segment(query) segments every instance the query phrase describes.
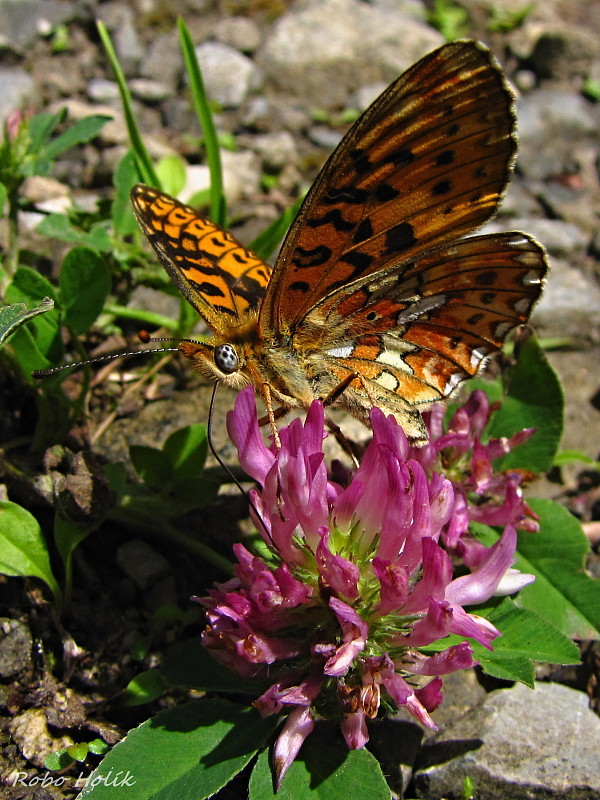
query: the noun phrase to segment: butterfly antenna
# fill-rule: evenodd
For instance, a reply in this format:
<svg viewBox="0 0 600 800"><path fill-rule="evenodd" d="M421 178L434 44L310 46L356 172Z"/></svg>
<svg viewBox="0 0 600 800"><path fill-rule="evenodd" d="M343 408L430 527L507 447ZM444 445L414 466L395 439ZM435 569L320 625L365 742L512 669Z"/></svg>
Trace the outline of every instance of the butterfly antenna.
<svg viewBox="0 0 600 800"><path fill-rule="evenodd" d="M37 379L44 378L57 373L66 369L77 368L97 363L105 363L116 359L143 354L152 353L177 352L179 348L152 348L152 349L122 352L94 357L90 359L72 362L51 368L32 371L31 376Z"/></svg>
<svg viewBox="0 0 600 800"><path fill-rule="evenodd" d="M209 447L216 460L230 477L240 491L246 498L250 506L254 512L272 546L275 547L269 530L261 514L251 498L240 482L229 467L224 462L218 453L213 443L212 430L212 425L214 406L218 386L220 381L216 379L211 397L209 408L207 430L207 438Z"/></svg>

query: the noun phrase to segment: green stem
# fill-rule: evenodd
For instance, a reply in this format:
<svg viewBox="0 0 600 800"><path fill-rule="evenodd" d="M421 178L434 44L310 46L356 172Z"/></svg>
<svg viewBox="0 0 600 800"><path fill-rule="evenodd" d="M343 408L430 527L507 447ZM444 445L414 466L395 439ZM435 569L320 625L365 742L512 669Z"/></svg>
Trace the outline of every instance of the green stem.
<svg viewBox="0 0 600 800"><path fill-rule="evenodd" d="M103 312L118 317L138 321L153 326L165 328L170 331L177 332L178 328L177 322L171 318L154 312L129 308L116 303L107 303L103 308Z"/></svg>
<svg viewBox="0 0 600 800"><path fill-rule="evenodd" d="M155 187L161 188L160 181L156 173L151 159L142 139L133 113L131 95L107 30L102 22L98 20L97 25L98 32L114 74L120 91L124 114L130 139L136 158L139 171L143 181Z"/></svg>
<svg viewBox="0 0 600 800"><path fill-rule="evenodd" d="M178 26L182 51L185 65L189 78L193 102L204 136L206 155L210 176L210 215L212 220L222 228L226 227L226 209L222 177L222 170L218 137L214 123L194 47L190 34L183 20L179 17Z"/></svg>
<svg viewBox="0 0 600 800"><path fill-rule="evenodd" d="M110 519L136 529L141 536L148 536L163 541L167 540L184 548L189 552L214 566L227 576L231 576L233 572L233 567L231 562L203 543L180 532L169 523L163 520L158 521L138 511L134 511L126 507L120 506L111 510L108 515Z"/></svg>

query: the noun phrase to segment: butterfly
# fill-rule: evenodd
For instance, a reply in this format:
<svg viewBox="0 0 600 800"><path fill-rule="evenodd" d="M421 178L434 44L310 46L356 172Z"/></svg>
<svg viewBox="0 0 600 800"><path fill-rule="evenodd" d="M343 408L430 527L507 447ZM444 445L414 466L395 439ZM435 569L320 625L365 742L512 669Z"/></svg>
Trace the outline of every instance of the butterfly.
<svg viewBox="0 0 600 800"><path fill-rule="evenodd" d="M547 267L544 250L532 237L520 232L465 237L493 216L507 184L516 155L515 116L512 93L490 51L478 41L458 41L443 46L422 58L387 88L351 127L319 173L284 241L273 268L194 209L151 187L135 185L131 197L137 219L173 282L210 327L215 336L203 343L181 341L178 348L200 372L236 389L252 384L265 400L273 421L273 401L283 409L307 408L315 398L338 402L364 422L372 405L394 415L412 440L427 439L419 409L452 394L462 382L476 374L489 355L500 348L511 330L526 321L541 292Z"/></svg>

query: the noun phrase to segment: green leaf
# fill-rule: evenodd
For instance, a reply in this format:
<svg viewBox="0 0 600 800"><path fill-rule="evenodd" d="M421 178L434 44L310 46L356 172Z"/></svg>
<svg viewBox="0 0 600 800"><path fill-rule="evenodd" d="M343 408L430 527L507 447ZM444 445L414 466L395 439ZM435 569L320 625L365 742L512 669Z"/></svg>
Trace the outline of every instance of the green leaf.
<svg viewBox="0 0 600 800"><path fill-rule="evenodd" d="M274 792L272 772L266 751L259 756L250 780L249 793L250 800L346 800L350 798L364 798L370 800L390 800L391 793L376 759L367 749L349 751L338 732L333 730L330 724L319 723L306 740L296 759L289 769L278 792Z"/></svg>
<svg viewBox="0 0 600 800"><path fill-rule="evenodd" d="M80 742L72 745L66 748L66 751L71 758L76 761L80 762L84 762L87 757L89 751L87 742Z"/></svg>
<svg viewBox="0 0 600 800"><path fill-rule="evenodd" d="M129 682L126 688L123 700L124 704L129 707L148 703L160 697L164 692L167 686L162 678L160 669L151 669L141 673Z"/></svg>
<svg viewBox="0 0 600 800"><path fill-rule="evenodd" d="M95 223L88 232L74 226L68 215L55 213L44 217L37 227L37 231L42 235L62 241L79 245L103 252L109 252L112 248L112 242L106 226L106 222Z"/></svg>
<svg viewBox="0 0 600 800"><path fill-rule="evenodd" d="M486 616L503 634L493 642L494 651L490 651L475 641L473 647L476 656L485 672L497 678L523 682L533 688L535 677L532 660L560 664L578 664L580 659L578 649L572 641L533 611L517 607L510 598L504 598L501 603Z"/></svg>
<svg viewBox="0 0 600 800"><path fill-rule="evenodd" d="M54 308L54 302L50 297L45 297L40 304L30 309L23 303L18 303L7 306L0 307L0 345L2 345L14 331L18 329L23 323L33 318L39 314L46 313Z"/></svg>
<svg viewBox="0 0 600 800"><path fill-rule="evenodd" d="M177 196L184 187L186 180L186 163L179 155L169 155L161 158L157 164L156 169L164 191L173 196Z"/></svg>
<svg viewBox="0 0 600 800"><path fill-rule="evenodd" d="M283 239L290 226L296 217L303 200L303 198L299 198L293 205L288 208L272 223L260 234L259 234L251 244L249 249L259 257L265 261L269 260Z"/></svg>
<svg viewBox="0 0 600 800"><path fill-rule="evenodd" d="M510 436L526 427L536 427L536 431L529 441L499 459L495 468L505 470L518 468L538 473L550 470L558 448L563 428L564 399L561 386L556 374L549 364L545 354L533 336L522 347L516 364L511 372L507 397L502 400L501 408L493 415L487 432L490 437Z"/></svg>
<svg viewBox="0 0 600 800"><path fill-rule="evenodd" d="M49 280L42 275L36 270L26 266L21 266L15 271L11 285L7 288L7 298L11 300L15 299L26 302L29 301L41 301L46 298L50 298L56 302L58 298L55 288Z"/></svg>
<svg viewBox="0 0 600 800"><path fill-rule="evenodd" d="M4 217L4 211L6 203L8 198L8 194L7 189L4 183L0 182L0 218Z"/></svg>
<svg viewBox="0 0 600 800"><path fill-rule="evenodd" d="M114 800L116 794L122 794L130 800L204 800L217 792L245 767L270 736L278 721L273 717L261 719L257 712L217 699L209 700L203 699L164 711L130 732L124 740L115 746L91 776L79 797L95 800ZM110 775L130 776L126 787L116 791Z"/></svg>
<svg viewBox="0 0 600 800"><path fill-rule="evenodd" d="M54 309L31 319L11 337L11 346L19 363L25 374L29 374L32 370L46 367L51 363L55 363L63 357L63 346L60 325L60 316L56 306ZM56 304L57 297L55 289L49 281L37 271L27 267L19 267L15 272L12 283L7 287L6 300L10 303L21 302L29 306L37 305L50 297Z"/></svg>
<svg viewBox="0 0 600 800"><path fill-rule="evenodd" d="M97 252L88 248L77 247L68 252L64 260L59 278L59 284L64 311L64 322L75 335L81 335L89 329L100 313L111 287L110 275L103 259Z"/></svg>
<svg viewBox="0 0 600 800"><path fill-rule="evenodd" d="M179 429L168 436L162 448L164 453L169 459L173 469L173 475L176 480L197 477L202 472L206 460L208 448L206 426L201 423L195 423Z"/></svg>
<svg viewBox="0 0 600 800"><path fill-rule="evenodd" d="M150 486L162 488L170 481L173 473L172 466L170 460L161 450L149 446L139 445L131 445L129 449L130 456L134 467L141 479Z"/></svg>
<svg viewBox="0 0 600 800"><path fill-rule="evenodd" d="M596 469L600 469L600 462L590 458L587 454L580 450L576 449L565 449L557 453L554 460L554 466L561 466L566 464L581 463L592 467Z"/></svg>
<svg viewBox="0 0 600 800"><path fill-rule="evenodd" d="M63 562L66 579L65 584L65 596L68 603L72 581L72 555L77 546L91 533L92 528L79 525L71 520L68 520L56 513L54 525L54 538L57 549Z"/></svg>
<svg viewBox="0 0 600 800"><path fill-rule="evenodd" d="M112 119L112 116L96 114L89 116L77 121L61 134L44 146L43 155L47 159L52 160L61 153L79 144L86 143L96 136L108 121Z"/></svg>
<svg viewBox="0 0 600 800"><path fill-rule="evenodd" d="M29 132L31 143L29 149L31 153L38 153L48 140L56 128L66 119L67 113L67 109L64 107L54 114L48 113L42 113L34 115L29 122Z"/></svg>
<svg viewBox="0 0 600 800"><path fill-rule="evenodd" d="M167 684L176 688L196 689L211 692L229 692L237 694L246 694L255 699L269 686L263 681L243 678L238 674L231 671L215 660L201 644L198 638L177 645L169 651L161 668L162 677Z"/></svg>
<svg viewBox="0 0 600 800"><path fill-rule="evenodd" d="M28 511L17 504L9 501L0 501L0 573L11 576L30 576L39 578L49 587L56 601L60 601L61 593L51 569L48 550L38 522Z"/></svg>
<svg viewBox="0 0 600 800"><path fill-rule="evenodd" d="M533 499L528 501L540 518L540 533L519 533L517 569L536 574L536 581L522 590L515 601L519 606L534 611L567 636L580 639L600 639L600 581L592 578L584 571L585 559L589 551L589 543L578 522L561 504L545 499Z"/></svg>
<svg viewBox="0 0 600 800"><path fill-rule="evenodd" d="M133 185L140 179L135 155L130 148L119 162L113 176L113 181L115 188L115 194L112 205L111 212L114 233L121 236L127 236L139 229L132 208L130 198L130 191Z"/></svg>
<svg viewBox="0 0 600 800"><path fill-rule="evenodd" d="M62 359L63 349L60 327L60 315L56 307L46 314L40 314L32 319L12 337L11 345L24 371L41 368ZM56 303L57 299L56 290L49 280L31 267L19 267L14 274L12 282L6 290L6 300L10 303L24 303L28 306L36 305L49 298ZM20 346L29 352L33 363L28 359L22 360L19 352Z"/></svg>

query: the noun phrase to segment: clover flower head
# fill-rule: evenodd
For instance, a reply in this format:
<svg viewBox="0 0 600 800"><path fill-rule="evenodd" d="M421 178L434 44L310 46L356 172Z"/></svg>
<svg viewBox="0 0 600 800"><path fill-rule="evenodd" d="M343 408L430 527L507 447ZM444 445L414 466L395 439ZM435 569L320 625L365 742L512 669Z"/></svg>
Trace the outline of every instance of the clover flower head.
<svg viewBox="0 0 600 800"><path fill-rule="evenodd" d="M297 418L280 431L281 449L264 445L258 424L253 389L242 390L228 419L228 431L239 452L241 465L261 487L252 492L253 516L272 554L267 560L251 554L242 544L236 545L236 578L215 587L203 601L208 619L202 642L218 660L245 676L268 678L272 685L253 703L262 715L285 712L286 719L273 750L278 785L319 717L337 718L349 749L361 748L369 740L367 721L385 709L403 708L427 727L436 727L430 713L442 702L442 675L476 665L471 645L465 640L453 646L439 646L450 633L469 638L490 649L499 632L489 621L464 609L492 597L511 568L516 546L516 529L510 524L493 547L480 549L470 573L454 578L452 562L442 538L462 509L461 496L451 480L433 468L437 457L435 441L420 450L411 446L396 420L375 408L370 412L373 436L356 471L343 486L328 479L323 451L324 417L322 403L312 403L304 424ZM474 442L486 413L482 403L462 416L454 447L467 453L467 440ZM435 643L434 654L423 651Z"/></svg>

